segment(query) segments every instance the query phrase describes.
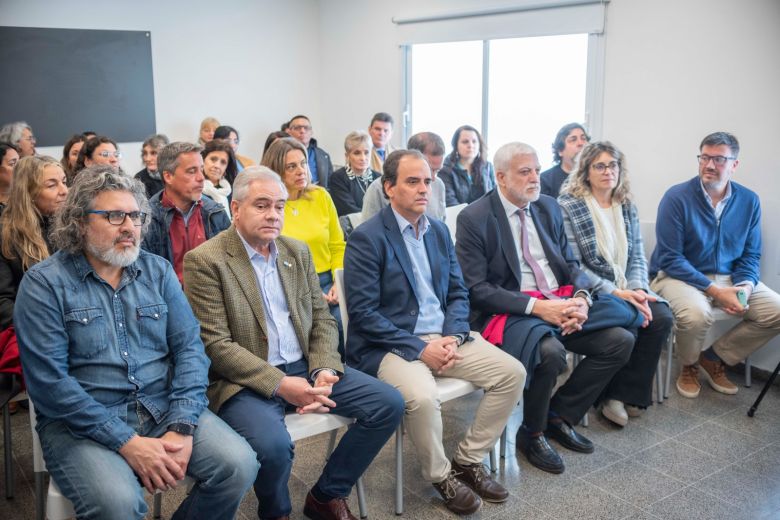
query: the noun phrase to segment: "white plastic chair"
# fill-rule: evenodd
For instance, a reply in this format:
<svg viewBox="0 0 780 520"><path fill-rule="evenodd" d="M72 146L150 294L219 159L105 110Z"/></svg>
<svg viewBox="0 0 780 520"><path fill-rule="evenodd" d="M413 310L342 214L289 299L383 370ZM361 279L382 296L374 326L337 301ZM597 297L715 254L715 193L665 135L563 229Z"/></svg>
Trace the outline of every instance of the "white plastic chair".
<svg viewBox="0 0 780 520"><path fill-rule="evenodd" d="M673 328L668 340L667 347L666 368L665 381L663 387L663 398L660 396L661 392L659 391L659 402L664 398L668 398L670 393L672 370L673 351L676 339L675 328ZM644 244L646 258L649 260L655 248L656 242L655 221L641 221L640 226ZM732 321L736 324L739 320L739 318L732 316L718 308L714 308L713 313L714 321L707 334L704 344L705 346L710 345L717 339L716 332L716 325ZM751 378L751 363L749 355L745 360L745 386L750 387L752 383ZM660 360L657 374L660 376L661 370ZM658 388L661 388L659 377L659 383Z"/></svg>
<svg viewBox="0 0 780 520"><path fill-rule="evenodd" d="M446 378L436 378L437 388L441 404L448 401L482 390L464 379ZM396 480L395 513L399 515L403 514L403 421L396 430ZM339 300L344 335L346 339L349 321L344 287L344 274L343 269L336 269L335 274L335 283ZM497 466L495 449L490 450L490 469L494 474L497 470ZM506 434L502 434L502 442L505 441ZM447 215L448 222L450 217Z"/></svg>
<svg viewBox="0 0 780 520"><path fill-rule="evenodd" d="M445 210L445 223L449 230L453 243L455 242L456 238L456 232L457 218L459 214L468 204L467 203L463 203L458 205L447 207Z"/></svg>

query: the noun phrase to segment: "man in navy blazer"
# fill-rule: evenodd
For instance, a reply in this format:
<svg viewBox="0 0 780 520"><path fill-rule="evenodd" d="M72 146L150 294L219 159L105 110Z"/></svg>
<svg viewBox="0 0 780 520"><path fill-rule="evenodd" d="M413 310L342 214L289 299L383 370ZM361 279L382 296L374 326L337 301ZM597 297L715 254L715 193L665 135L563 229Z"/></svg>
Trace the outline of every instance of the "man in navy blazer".
<svg viewBox="0 0 780 520"><path fill-rule="evenodd" d="M524 392L524 421L517 435L517 447L533 465L552 473L564 472L563 460L545 438L552 437L565 447L578 452L591 453L594 445L572 428L595 402L614 375L628 360L635 342L632 333L621 327L608 325L624 307L610 307L607 300L594 302L590 297L591 282L575 260L566 239L561 212L555 199L540 194L539 164L535 149L523 143L511 143L500 147L494 159L498 187L459 213L456 236L457 253L470 294L472 327L521 361L527 369L530 382ZM566 369L566 349L586 356L551 399L557 377Z"/></svg>
<svg viewBox="0 0 780 520"><path fill-rule="evenodd" d="M478 332L470 332L468 297L448 230L443 223L424 215L431 192L431 171L423 155L415 150L396 150L384 162L383 184L390 205L352 232L345 254L345 287L349 317L347 363L396 387L406 400L406 429L416 448L424 478L438 490L449 509L457 514L471 514L480 508L481 501L504 502L509 494L483 466L482 461L500 435L521 394L525 379L525 368L515 359L485 341ZM449 462L443 450L440 404L434 376L465 379L486 390L474 421Z"/></svg>

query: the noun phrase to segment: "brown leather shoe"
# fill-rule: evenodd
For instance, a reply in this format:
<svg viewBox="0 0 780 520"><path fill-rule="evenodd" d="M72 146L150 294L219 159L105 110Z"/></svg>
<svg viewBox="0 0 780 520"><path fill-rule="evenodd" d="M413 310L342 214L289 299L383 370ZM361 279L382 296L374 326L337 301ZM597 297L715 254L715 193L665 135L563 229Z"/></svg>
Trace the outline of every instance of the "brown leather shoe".
<svg viewBox="0 0 780 520"><path fill-rule="evenodd" d="M454 513L460 515L468 515L473 513L480 509L482 501L478 495L470 488L458 479L455 471L451 471L449 475L442 481L438 483L433 483L434 488L438 491L444 500L445 506Z"/></svg>
<svg viewBox="0 0 780 520"><path fill-rule="evenodd" d="M721 360L712 361L706 358L703 352L699 358L699 366L703 369L701 373L713 389L724 394L732 395L737 393L738 387L727 378L725 371L725 365Z"/></svg>
<svg viewBox="0 0 780 520"><path fill-rule="evenodd" d="M306 517L315 520L357 520L357 518L353 515L349 509L345 498L336 498L325 503L318 502L313 496L310 491L307 495L303 512Z"/></svg>
<svg viewBox="0 0 780 520"><path fill-rule="evenodd" d="M452 459L452 468L456 473L457 478L466 484L480 496L483 500L493 503L500 503L504 502L508 499L509 495L508 491L499 483L492 478L491 474L482 463L477 463L470 465L462 465Z"/></svg>

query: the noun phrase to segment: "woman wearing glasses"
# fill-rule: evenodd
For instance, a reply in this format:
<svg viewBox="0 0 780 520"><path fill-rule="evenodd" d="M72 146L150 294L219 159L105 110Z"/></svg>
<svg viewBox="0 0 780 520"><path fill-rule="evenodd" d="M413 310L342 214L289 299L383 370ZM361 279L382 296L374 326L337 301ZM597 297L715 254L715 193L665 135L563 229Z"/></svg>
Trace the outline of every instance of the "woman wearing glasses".
<svg viewBox="0 0 780 520"><path fill-rule="evenodd" d="M119 161L122 156L115 141L108 137L104 136L96 136L89 139L82 147L80 151L74 172L74 177L82 170L86 167L94 165L99 165L103 164L112 166L116 170L120 169Z"/></svg>
<svg viewBox="0 0 780 520"><path fill-rule="evenodd" d="M558 201L563 210L564 222L568 240L576 257L593 282L595 291L620 297L635 306L644 317L644 324L636 331L637 339L630 360L608 385L602 398L602 414L613 423L623 426L627 424L629 416L634 417L651 404L653 380L661 350L671 330L673 319L668 305L649 289L647 266L636 207L632 202L624 155L609 141L589 143L581 154L578 167L563 184Z"/></svg>
<svg viewBox="0 0 780 520"><path fill-rule="evenodd" d="M19 285L24 274L31 266L43 260L54 252L48 233L52 216L65 201L68 191L65 172L57 160L47 156L31 156L20 159L13 172L14 176L8 205L0 218L0 350L0 370L21 375L21 367L18 360L18 352L12 330L14 304Z"/></svg>
<svg viewBox="0 0 780 520"><path fill-rule="evenodd" d="M289 195L285 207L282 234L305 242L310 248L324 298L329 305L331 313L339 324L340 337L339 350L343 357L343 345L337 295L333 280L335 270L343 267L345 243L337 212L331 196L325 189L311 183L306 150L300 142L293 138L289 137L279 139L270 145L262 160L262 165L268 167L280 176L287 189Z"/></svg>

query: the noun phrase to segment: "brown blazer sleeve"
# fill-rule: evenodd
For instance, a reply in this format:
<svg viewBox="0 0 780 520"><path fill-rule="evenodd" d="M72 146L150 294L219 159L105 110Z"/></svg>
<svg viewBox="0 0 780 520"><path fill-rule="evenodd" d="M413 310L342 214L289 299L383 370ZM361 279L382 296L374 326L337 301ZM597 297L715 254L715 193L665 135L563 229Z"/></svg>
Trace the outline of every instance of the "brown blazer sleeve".
<svg viewBox="0 0 780 520"><path fill-rule="evenodd" d="M226 255L218 246L219 236L215 238L185 255L184 264L184 282L185 292L201 327L201 335L207 354L211 360L212 382L217 384L216 395L210 395L214 408L218 410L221 404L244 387L270 398L285 374L267 362L267 338L254 316L250 301L244 297L242 287L237 283L234 272L228 267ZM253 311L262 312L262 305ZM250 279L251 284L256 288L254 279ZM243 302L243 313L240 308Z"/></svg>

